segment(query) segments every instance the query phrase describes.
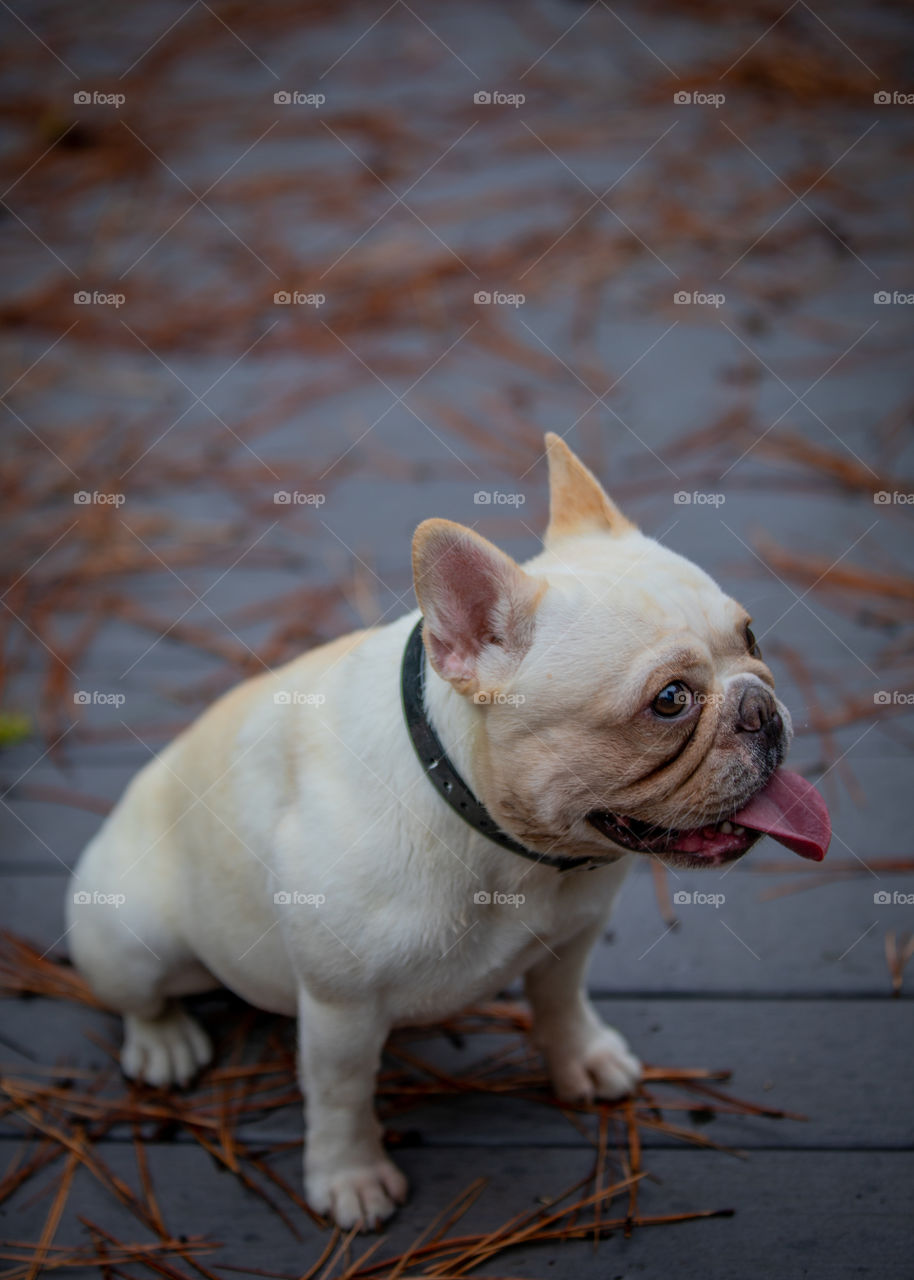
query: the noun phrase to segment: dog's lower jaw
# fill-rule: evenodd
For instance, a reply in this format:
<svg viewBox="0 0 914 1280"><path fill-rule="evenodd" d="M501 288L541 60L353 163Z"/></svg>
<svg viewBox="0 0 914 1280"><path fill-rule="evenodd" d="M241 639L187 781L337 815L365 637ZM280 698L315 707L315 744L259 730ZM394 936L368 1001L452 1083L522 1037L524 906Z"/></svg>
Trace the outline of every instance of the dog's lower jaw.
<svg viewBox="0 0 914 1280"><path fill-rule="evenodd" d="M658 827L633 818L622 817L608 810L592 810L585 820L614 847L629 852L657 857L661 862L678 869L714 868L723 866L743 856L761 837L760 833L726 821L706 825L700 828L677 830Z"/></svg>

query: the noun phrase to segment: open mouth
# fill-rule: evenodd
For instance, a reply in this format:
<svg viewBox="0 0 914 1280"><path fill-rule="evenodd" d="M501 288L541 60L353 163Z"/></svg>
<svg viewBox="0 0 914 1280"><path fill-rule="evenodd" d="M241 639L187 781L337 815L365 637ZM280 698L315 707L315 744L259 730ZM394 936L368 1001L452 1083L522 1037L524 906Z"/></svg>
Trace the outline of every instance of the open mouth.
<svg viewBox="0 0 914 1280"><path fill-rule="evenodd" d="M831 835L830 821L825 803L815 787L799 774L781 768L774 772L768 782L751 800L722 821L688 829L672 829L606 810L594 810L587 814L587 821L610 840L628 850L671 857L681 855L699 864L704 861L714 865L741 856L764 833L803 857L817 861L824 859Z"/></svg>
<svg viewBox="0 0 914 1280"><path fill-rule="evenodd" d="M710 859L715 862L740 856L760 837L761 833L728 820L696 828L676 830L658 826L633 818L601 810L593 810L587 816L588 822L615 843L632 851L659 855L676 854Z"/></svg>

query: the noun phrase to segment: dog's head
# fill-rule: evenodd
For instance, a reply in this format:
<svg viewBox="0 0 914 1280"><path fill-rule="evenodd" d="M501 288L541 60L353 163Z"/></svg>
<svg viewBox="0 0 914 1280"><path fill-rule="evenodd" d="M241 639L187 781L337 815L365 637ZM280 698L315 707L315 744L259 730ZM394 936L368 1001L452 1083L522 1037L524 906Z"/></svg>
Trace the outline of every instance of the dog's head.
<svg viewBox="0 0 914 1280"><path fill-rule="evenodd" d="M433 670L474 705L479 724L473 762L480 798L503 829L534 851L613 859L628 851L655 855L674 865L720 865L743 854L765 831L808 858L822 858L828 843L828 815L816 790L797 774L780 769L792 736L790 714L774 693L774 680L756 644L747 612L698 567L644 535L620 512L593 475L557 436L549 435L550 519L542 553L522 567L474 531L446 520L427 520L416 531L413 547L414 583L425 621L424 642Z"/></svg>

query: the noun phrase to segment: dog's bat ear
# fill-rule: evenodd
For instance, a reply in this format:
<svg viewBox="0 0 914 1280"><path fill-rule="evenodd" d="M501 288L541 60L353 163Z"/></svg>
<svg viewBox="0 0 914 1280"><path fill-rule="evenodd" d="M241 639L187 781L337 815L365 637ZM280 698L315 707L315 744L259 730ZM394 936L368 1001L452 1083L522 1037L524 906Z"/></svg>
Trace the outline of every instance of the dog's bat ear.
<svg viewBox="0 0 914 1280"><path fill-rule="evenodd" d="M443 519L429 519L420 524L413 538L413 570L416 595L425 618L424 637L429 658L436 672L463 693L472 693L509 676L532 643L535 611L547 584L526 574L511 557L466 526Z"/></svg>
<svg viewBox="0 0 914 1280"><path fill-rule="evenodd" d="M549 432L545 437L549 469L550 499L550 518L544 541L547 546L562 538L592 532L601 532L615 535L633 531L637 527L626 518L606 493L598 480L557 434Z"/></svg>

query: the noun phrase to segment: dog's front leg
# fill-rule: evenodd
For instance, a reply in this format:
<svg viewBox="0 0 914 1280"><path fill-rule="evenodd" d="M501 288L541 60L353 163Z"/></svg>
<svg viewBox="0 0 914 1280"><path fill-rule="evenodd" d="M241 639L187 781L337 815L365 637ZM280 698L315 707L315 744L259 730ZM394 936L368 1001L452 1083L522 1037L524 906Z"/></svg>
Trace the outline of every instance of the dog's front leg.
<svg viewBox="0 0 914 1280"><path fill-rule="evenodd" d="M375 1005L364 1002L337 1005L318 1001L303 989L298 1000L299 1070L306 1106L306 1136L304 1170L306 1199L317 1212L331 1216L340 1227L348 1229L358 1224L367 1231L389 1217L406 1197L407 1180L386 1156L381 1143L381 1128L374 1111L373 1099L376 1074L389 1025Z"/></svg>
<svg viewBox="0 0 914 1280"><path fill-rule="evenodd" d="M556 1094L563 1101L590 1102L596 1097L612 1099L624 1096L635 1088L641 1077L641 1064L632 1054L625 1040L602 1021L591 1004L584 985L589 954L602 929L602 923L579 934L562 948L560 955L546 954L525 976L526 992L532 1007L534 1041L544 1054Z"/></svg>

